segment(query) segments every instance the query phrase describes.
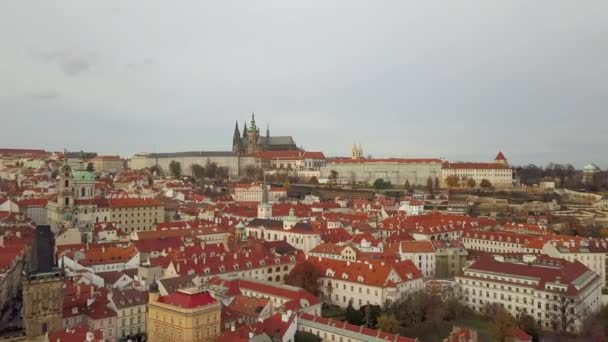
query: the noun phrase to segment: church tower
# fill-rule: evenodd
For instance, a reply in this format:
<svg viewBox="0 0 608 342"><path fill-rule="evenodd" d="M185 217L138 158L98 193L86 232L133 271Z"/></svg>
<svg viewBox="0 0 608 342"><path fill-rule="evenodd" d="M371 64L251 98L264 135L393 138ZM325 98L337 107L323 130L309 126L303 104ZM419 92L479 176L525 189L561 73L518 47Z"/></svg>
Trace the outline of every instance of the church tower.
<svg viewBox="0 0 608 342"><path fill-rule="evenodd" d="M54 238L49 226L37 226L32 247L32 252L29 264L24 266L23 289L23 305L24 309L23 322L28 341L42 337L50 331L63 328L63 296L64 274L63 269L58 268L54 261Z"/></svg>
<svg viewBox="0 0 608 342"><path fill-rule="evenodd" d="M241 151L241 139L239 130L238 125L238 120L235 125L235 127L233 137L232 148L233 152L238 153L242 152Z"/></svg>
<svg viewBox="0 0 608 342"><path fill-rule="evenodd" d="M351 159L355 160L362 159L363 157L363 150L360 143L358 147L354 142L352 149L351 153L352 153Z"/></svg>
<svg viewBox="0 0 608 342"><path fill-rule="evenodd" d="M255 115L253 112L252 115L250 126L248 130L247 137L247 152L248 154L252 154L260 151L259 146L259 129L256 125L255 120Z"/></svg>
<svg viewBox="0 0 608 342"><path fill-rule="evenodd" d="M258 218L266 219L270 219L272 216L272 207L269 203L268 194L268 189L266 181L266 177L265 172L263 177L262 194L262 198L261 202L258 206Z"/></svg>

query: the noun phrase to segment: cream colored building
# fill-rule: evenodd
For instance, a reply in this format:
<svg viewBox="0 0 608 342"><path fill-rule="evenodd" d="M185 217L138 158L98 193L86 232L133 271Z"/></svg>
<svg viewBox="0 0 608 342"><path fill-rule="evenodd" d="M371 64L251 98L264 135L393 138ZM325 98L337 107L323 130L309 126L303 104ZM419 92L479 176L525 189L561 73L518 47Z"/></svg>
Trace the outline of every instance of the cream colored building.
<svg viewBox="0 0 608 342"><path fill-rule="evenodd" d="M578 261L600 276L600 280L602 287L606 287L606 256L608 252L607 244L606 240L592 239L573 237L570 239L558 239L549 241L543 245L542 253L555 258L560 258L571 262Z"/></svg>
<svg viewBox="0 0 608 342"><path fill-rule="evenodd" d="M116 227L126 233L131 233L139 231L151 230L155 229L156 224L161 223L165 221L165 214L164 207L160 201L155 199L133 198L115 198L111 199L101 199L97 201L94 210L94 223L105 222L113 222Z"/></svg>
<svg viewBox="0 0 608 342"><path fill-rule="evenodd" d="M482 312L488 303L500 305L516 318L521 313L530 314L545 329L556 329L564 316L560 312L566 312L566 321L573 321L565 329L573 332L580 331L583 322L587 316L596 312L601 306L601 281L598 275L579 262L570 262L543 256L539 257L524 255L522 259L507 259L500 257L484 256L466 268L463 275L456 277L456 281L462 290L462 302L477 312Z"/></svg>
<svg viewBox="0 0 608 342"><path fill-rule="evenodd" d="M126 290L113 290L109 295L109 307L113 309L116 313L117 326L116 335L119 339L129 337L140 336L146 332L148 293L132 289Z"/></svg>
<svg viewBox="0 0 608 342"><path fill-rule="evenodd" d="M368 304L381 306L388 300L394 301L404 294L421 290L424 286L421 273L411 261L389 263L373 261L353 262L307 256L307 260L317 266L322 274L319 280L323 296L328 302L343 307L347 307L350 301L355 309Z"/></svg>
<svg viewBox="0 0 608 342"><path fill-rule="evenodd" d="M321 177L326 178L330 176L332 171L336 171L339 178L354 183L367 183L371 184L377 179L382 179L390 182L395 185L403 185L407 182L411 185L426 185L429 177L434 181L441 177L442 163L441 159L410 159L398 158L376 159L364 159L340 158L338 159L328 160L326 165L320 168L321 172Z"/></svg>
<svg viewBox="0 0 608 342"><path fill-rule="evenodd" d="M231 177L237 177L241 169L241 162L238 154L233 152L213 151L194 151L190 152L162 153L147 153L137 154L130 159L130 167L135 170L159 166L165 173L169 173L169 166L172 161L180 162L183 175L191 175L191 166L197 164L204 167L209 163L215 163L219 167L224 167L228 168ZM251 160L247 159L242 162L248 162L255 166L255 159Z"/></svg>
<svg viewBox="0 0 608 342"><path fill-rule="evenodd" d="M486 180L490 182L492 186L502 188L513 187L513 170L508 164L507 160L501 152L499 152L493 163L459 162L445 162L442 167L441 172L441 179L444 185L446 185L448 177L458 177L460 187L467 187L467 181L472 178L475 182L478 188L482 181Z"/></svg>
<svg viewBox="0 0 608 342"><path fill-rule="evenodd" d="M172 342L176 341L193 342L197 341L206 342L214 341L220 335L221 315L221 304L208 293L195 289L181 289L166 296L159 296L156 284L150 287L148 309L147 337L150 342Z"/></svg>
<svg viewBox="0 0 608 342"><path fill-rule="evenodd" d="M254 184L239 184L235 185L234 190L234 200L238 202L261 202L263 195L263 184L252 183ZM268 198L270 202L276 202L283 198L287 198L287 190L284 188L273 188L269 185L266 185L268 192Z"/></svg>
<svg viewBox="0 0 608 342"><path fill-rule="evenodd" d="M94 171L99 172L103 172L116 173L122 171L124 168L124 163L122 159L118 156L97 156L89 160L89 163L93 163Z"/></svg>

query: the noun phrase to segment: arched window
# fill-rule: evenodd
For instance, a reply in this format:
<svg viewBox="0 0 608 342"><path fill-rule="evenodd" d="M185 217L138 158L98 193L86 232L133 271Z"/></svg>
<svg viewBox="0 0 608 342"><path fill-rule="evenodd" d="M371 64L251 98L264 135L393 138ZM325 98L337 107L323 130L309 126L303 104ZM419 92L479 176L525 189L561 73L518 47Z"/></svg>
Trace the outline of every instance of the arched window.
<svg viewBox="0 0 608 342"><path fill-rule="evenodd" d="M69 205L69 197L65 197L65 205Z"/></svg>
<svg viewBox="0 0 608 342"><path fill-rule="evenodd" d="M81 197L84 197L85 195L85 189L83 186L81 189Z"/></svg>
<svg viewBox="0 0 608 342"><path fill-rule="evenodd" d="M69 180L66 179L64 183L65 187L69 187Z"/></svg>

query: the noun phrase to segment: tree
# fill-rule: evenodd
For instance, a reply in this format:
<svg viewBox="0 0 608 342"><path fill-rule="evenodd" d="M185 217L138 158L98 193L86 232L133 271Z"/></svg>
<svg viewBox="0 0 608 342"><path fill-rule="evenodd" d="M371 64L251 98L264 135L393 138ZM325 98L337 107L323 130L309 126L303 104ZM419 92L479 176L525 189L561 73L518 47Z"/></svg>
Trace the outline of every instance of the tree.
<svg viewBox="0 0 608 342"><path fill-rule="evenodd" d="M285 278L285 282L286 284L302 288L315 296L319 296L321 292L319 281L321 274L318 268L313 264L308 261L304 261L304 262L297 264Z"/></svg>
<svg viewBox="0 0 608 342"><path fill-rule="evenodd" d="M253 165L247 165L245 169L245 173L246 177L250 179L254 179L256 175L256 167Z"/></svg>
<svg viewBox="0 0 608 342"><path fill-rule="evenodd" d="M205 171L206 177L211 178L216 178L216 174L217 168L218 168L216 163L210 163L208 160L207 166L206 164Z"/></svg>
<svg viewBox="0 0 608 342"><path fill-rule="evenodd" d="M509 336L513 330L517 325L517 323L513 317L501 306L497 304L488 304L483 308L486 315L492 319L492 323L490 327L491 332L494 337L495 341L500 342L504 341L505 337Z"/></svg>
<svg viewBox="0 0 608 342"><path fill-rule="evenodd" d="M430 194L433 194L433 181L431 177L429 176L427 179L427 189Z"/></svg>
<svg viewBox="0 0 608 342"><path fill-rule="evenodd" d="M480 187L483 188L487 189L488 188L492 187L492 185L490 181L486 179L482 179L480 183Z"/></svg>
<svg viewBox="0 0 608 342"><path fill-rule="evenodd" d="M216 178L223 180L225 180L229 178L229 169L226 167L218 167L216 170Z"/></svg>
<svg viewBox="0 0 608 342"><path fill-rule="evenodd" d="M395 334L399 332L399 328L400 326L399 322L395 317L394 315L389 315L383 314L378 317L376 327L377 329L387 333L391 333Z"/></svg>
<svg viewBox="0 0 608 342"><path fill-rule="evenodd" d="M285 188L287 192L288 191L291 189L291 184L289 179L288 177L286 178L285 179L283 183L283 188Z"/></svg>
<svg viewBox="0 0 608 342"><path fill-rule="evenodd" d="M319 183L319 182L316 176L312 176L309 181L308 183L311 184L318 185Z"/></svg>
<svg viewBox="0 0 608 342"><path fill-rule="evenodd" d="M91 162L90 161L87 165L86 170L90 172L94 172L95 171L94 166L95 165Z"/></svg>
<svg viewBox="0 0 608 342"><path fill-rule="evenodd" d="M182 173L181 167L181 163L176 161L172 160L169 165L169 171L171 175L175 178L180 178Z"/></svg>
<svg viewBox="0 0 608 342"><path fill-rule="evenodd" d="M448 187L451 188L458 186L459 182L459 177L455 175L451 175L446 178L445 182Z"/></svg>
<svg viewBox="0 0 608 342"><path fill-rule="evenodd" d="M156 174L158 176L162 176L164 174L163 170L160 166L156 165L155 165L151 167L150 166L150 171L152 174Z"/></svg>
<svg viewBox="0 0 608 342"><path fill-rule="evenodd" d="M332 170L330 171L329 180L334 184L338 183L337 182L338 176L338 172L336 170Z"/></svg>
<svg viewBox="0 0 608 342"><path fill-rule="evenodd" d="M411 186L409 180L406 180L405 184L404 186L405 190L409 191L411 190Z"/></svg>
<svg viewBox="0 0 608 342"><path fill-rule="evenodd" d="M205 169L200 165L195 163L191 165L191 171L192 177L199 180L204 178L205 174Z"/></svg>
<svg viewBox="0 0 608 342"><path fill-rule="evenodd" d="M377 190L384 189L386 186L386 184L382 178L379 178L375 180L373 184L373 188Z"/></svg>
<svg viewBox="0 0 608 342"><path fill-rule="evenodd" d="M468 179L467 180L467 186L470 188L474 188L476 186L476 182L475 179L471 178L470 178Z"/></svg>
<svg viewBox="0 0 608 342"><path fill-rule="evenodd" d="M357 325L361 325L362 323L362 315L360 311L354 309L353 304L351 298L345 312L345 317L346 321L352 324Z"/></svg>
<svg viewBox="0 0 608 342"><path fill-rule="evenodd" d="M381 306L368 304L359 308L362 319L362 323L367 327L371 328L376 326L378 317L381 315Z"/></svg>
<svg viewBox="0 0 608 342"><path fill-rule="evenodd" d="M539 340L539 336L540 330L535 319L530 315L526 313L520 313L517 319L517 324L521 330L522 330L532 337L532 341L535 342Z"/></svg>
<svg viewBox="0 0 608 342"><path fill-rule="evenodd" d="M566 333L572 330L576 321L582 319L584 312L581 312L582 309L580 305L580 301L561 295L558 300L556 304L553 305L553 309L556 313L554 315L551 323L555 331L562 333Z"/></svg>
<svg viewBox="0 0 608 342"><path fill-rule="evenodd" d="M436 177L434 183L434 187L437 191L438 190L442 187L440 187L440 182L438 177Z"/></svg>

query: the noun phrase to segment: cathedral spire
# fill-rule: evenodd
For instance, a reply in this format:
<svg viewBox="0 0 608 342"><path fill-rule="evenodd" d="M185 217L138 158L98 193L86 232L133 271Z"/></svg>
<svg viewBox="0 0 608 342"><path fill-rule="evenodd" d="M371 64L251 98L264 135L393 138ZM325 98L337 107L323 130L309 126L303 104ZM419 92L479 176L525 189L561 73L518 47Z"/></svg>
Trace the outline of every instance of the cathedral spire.
<svg viewBox="0 0 608 342"><path fill-rule="evenodd" d="M240 152L241 146L241 139L239 130L238 125L238 120L235 125L235 127L233 137L233 152Z"/></svg>
<svg viewBox="0 0 608 342"><path fill-rule="evenodd" d="M260 204L267 205L268 205L268 192L266 180L266 175L264 171L263 177L263 181L262 198L262 203Z"/></svg>
<svg viewBox="0 0 608 342"><path fill-rule="evenodd" d="M267 122L266 139L265 143L268 147L270 144L270 138L269 127L269 123Z"/></svg>

